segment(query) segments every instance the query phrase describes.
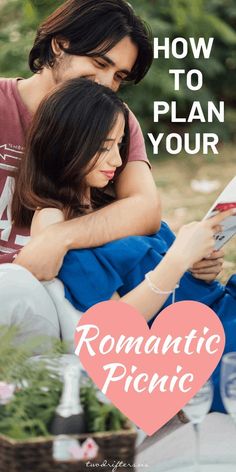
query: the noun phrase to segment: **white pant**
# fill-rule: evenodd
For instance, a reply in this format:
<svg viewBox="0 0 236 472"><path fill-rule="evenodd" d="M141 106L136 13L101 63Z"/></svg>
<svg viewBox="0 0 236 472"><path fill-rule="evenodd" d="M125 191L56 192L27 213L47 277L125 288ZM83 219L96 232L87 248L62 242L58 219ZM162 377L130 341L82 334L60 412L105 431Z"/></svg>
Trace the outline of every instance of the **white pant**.
<svg viewBox="0 0 236 472"><path fill-rule="evenodd" d="M0 264L0 326L5 325L10 326L15 325L20 327L19 341L23 342L27 339L38 336L47 336L55 338L62 338L66 343L68 347L68 352L73 352L74 348L73 341L75 328L81 313L74 308L64 297L64 289L63 285L58 279L48 282L40 283L27 269L15 264ZM42 346L41 352L44 350Z"/></svg>

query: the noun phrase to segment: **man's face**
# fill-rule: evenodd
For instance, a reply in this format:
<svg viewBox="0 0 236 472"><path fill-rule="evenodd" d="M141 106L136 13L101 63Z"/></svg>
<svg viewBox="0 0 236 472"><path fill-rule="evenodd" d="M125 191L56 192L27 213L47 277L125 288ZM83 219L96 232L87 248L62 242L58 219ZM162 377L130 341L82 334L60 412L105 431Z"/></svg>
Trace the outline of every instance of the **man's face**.
<svg viewBox="0 0 236 472"><path fill-rule="evenodd" d="M110 88L114 91L118 90L121 83L130 73L137 59L138 49L128 36L126 36L102 57L98 55L94 57L70 55L63 53L63 55L54 66L52 69L52 73L55 84L57 84L69 79L80 77L85 77Z"/></svg>

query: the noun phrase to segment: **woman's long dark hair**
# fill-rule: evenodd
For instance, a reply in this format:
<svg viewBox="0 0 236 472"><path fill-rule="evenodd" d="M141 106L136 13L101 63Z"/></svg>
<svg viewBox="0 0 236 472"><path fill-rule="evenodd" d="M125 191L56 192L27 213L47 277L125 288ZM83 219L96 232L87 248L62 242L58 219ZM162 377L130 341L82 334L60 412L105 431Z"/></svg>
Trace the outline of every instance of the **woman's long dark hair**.
<svg viewBox="0 0 236 472"><path fill-rule="evenodd" d="M53 67L55 62L55 55L53 51L51 43L53 38L56 38L62 50L71 55L88 56L92 57L105 54L126 36L129 36L133 42L138 48L138 57L131 72L126 80L138 83L146 74L152 63L153 57L152 36L149 28L135 13L131 6L124 0L68 0L46 19L38 29L34 44L29 55L29 65L32 72L36 73L40 71L45 67ZM64 48L62 40L67 40L69 45Z"/></svg>
<svg viewBox="0 0 236 472"><path fill-rule="evenodd" d="M125 119L125 135L120 152L123 164L119 171L123 168L127 160L129 141L128 110L116 94L106 87L85 79L72 79L62 84L43 100L34 117L26 145L25 154L18 169L12 205L12 215L14 223L18 226L30 226L34 211L38 208L54 207L65 210L68 218L84 213L85 177L88 172L89 164L96 154L99 158L100 151L119 114L122 113ZM104 189L91 189L92 204L96 209L109 202Z"/></svg>

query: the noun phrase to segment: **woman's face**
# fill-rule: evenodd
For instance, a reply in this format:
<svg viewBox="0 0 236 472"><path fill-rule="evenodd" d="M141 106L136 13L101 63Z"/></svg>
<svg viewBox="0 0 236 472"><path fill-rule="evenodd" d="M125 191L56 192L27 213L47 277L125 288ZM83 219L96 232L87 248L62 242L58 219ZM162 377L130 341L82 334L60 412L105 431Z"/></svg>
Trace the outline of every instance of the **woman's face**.
<svg viewBox="0 0 236 472"><path fill-rule="evenodd" d="M102 148L99 152L99 157L95 156L92 162L92 164L94 160L94 166L90 167L91 169L88 173L85 178L86 185L89 187L102 188L106 186L109 182L109 181L113 180L116 169L122 165L122 160L120 154L120 147L124 135L125 121L124 116L120 113L117 118L116 122L103 144Z"/></svg>

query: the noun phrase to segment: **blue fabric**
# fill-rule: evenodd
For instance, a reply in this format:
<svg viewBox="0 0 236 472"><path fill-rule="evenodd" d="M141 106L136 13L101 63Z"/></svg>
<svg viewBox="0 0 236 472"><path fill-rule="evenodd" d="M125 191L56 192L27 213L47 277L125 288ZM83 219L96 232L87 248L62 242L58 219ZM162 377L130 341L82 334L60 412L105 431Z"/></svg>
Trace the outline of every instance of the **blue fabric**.
<svg viewBox="0 0 236 472"><path fill-rule="evenodd" d="M69 251L64 260L59 276L64 284L66 297L79 311L85 311L96 303L110 299L116 290L122 297L144 280L144 274L153 269L161 260L174 241L175 236L164 221L158 233L151 236L134 236L121 239L96 248ZM236 351L236 275L232 276L225 287L217 281L209 283L195 279L188 271L180 280L180 287L176 291L176 301L193 300L201 302L212 308L217 314L223 324L226 336L226 343L225 352ZM213 405L213 411L224 411L219 391L219 383L220 363L213 373L213 379L215 390ZM165 303L163 308L171 304L172 299L171 295ZM155 317L148 323L151 325Z"/></svg>

